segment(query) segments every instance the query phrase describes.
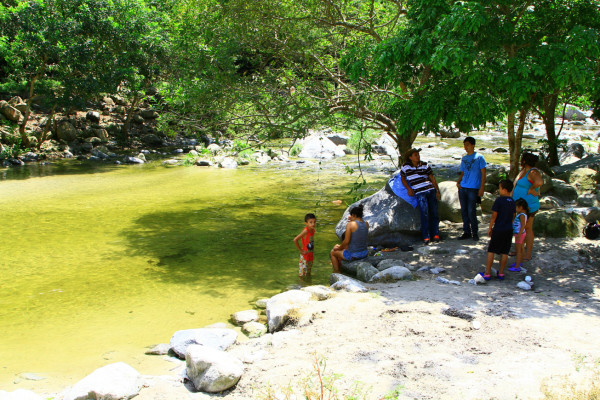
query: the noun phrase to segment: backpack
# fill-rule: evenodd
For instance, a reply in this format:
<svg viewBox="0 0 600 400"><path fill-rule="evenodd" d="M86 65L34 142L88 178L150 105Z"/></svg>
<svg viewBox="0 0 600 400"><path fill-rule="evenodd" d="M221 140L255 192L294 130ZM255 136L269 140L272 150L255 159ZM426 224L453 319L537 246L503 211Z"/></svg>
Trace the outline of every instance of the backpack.
<svg viewBox="0 0 600 400"><path fill-rule="evenodd" d="M600 225L597 220L596 222L591 222L587 224L584 228L582 234L583 232L584 237L591 240L596 239L600 236Z"/></svg>

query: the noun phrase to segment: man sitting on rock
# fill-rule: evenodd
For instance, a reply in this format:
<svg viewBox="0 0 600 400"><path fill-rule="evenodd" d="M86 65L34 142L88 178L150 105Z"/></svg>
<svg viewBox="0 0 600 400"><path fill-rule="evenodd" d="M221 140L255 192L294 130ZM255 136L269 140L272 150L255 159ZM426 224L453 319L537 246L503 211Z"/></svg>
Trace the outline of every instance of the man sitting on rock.
<svg viewBox="0 0 600 400"><path fill-rule="evenodd" d="M415 196L418 202L421 218L421 231L424 242L427 246L432 241L436 242L440 241L439 230L438 201L441 197L439 189L431 168L424 162L420 162L420 149L410 149L405 156L405 162L401 169L401 179L408 192L409 196Z"/></svg>

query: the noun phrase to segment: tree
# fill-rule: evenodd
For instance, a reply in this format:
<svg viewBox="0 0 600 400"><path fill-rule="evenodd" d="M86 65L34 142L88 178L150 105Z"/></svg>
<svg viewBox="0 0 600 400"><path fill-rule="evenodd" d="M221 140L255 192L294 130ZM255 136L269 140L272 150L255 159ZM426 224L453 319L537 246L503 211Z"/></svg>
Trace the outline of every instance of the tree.
<svg viewBox="0 0 600 400"><path fill-rule="evenodd" d="M154 56L163 46L162 37L155 33L164 30L160 14L141 0L37 0L33 1L19 0L14 7L0 6L0 17L4 25L0 42L0 57L7 61L6 71L12 80L27 87L28 95L26 100L27 106L19 129L23 145L28 146L30 142L26 127L30 114L31 105L38 93L45 96L51 108L49 122L57 107L83 106L86 101L104 92L115 92L123 83L137 93L144 82L156 74L156 60ZM49 126L47 122L46 128L39 138L39 146L46 139L45 135Z"/></svg>

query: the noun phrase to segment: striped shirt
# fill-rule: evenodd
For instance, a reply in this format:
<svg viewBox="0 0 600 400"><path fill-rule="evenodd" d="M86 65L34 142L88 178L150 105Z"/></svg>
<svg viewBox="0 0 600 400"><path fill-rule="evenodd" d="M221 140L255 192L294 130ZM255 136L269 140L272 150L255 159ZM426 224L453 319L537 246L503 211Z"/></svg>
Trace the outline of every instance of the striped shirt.
<svg viewBox="0 0 600 400"><path fill-rule="evenodd" d="M424 192L435 189L432 182L430 181L429 176L433 174L432 169L424 162L420 162L418 166L414 167L411 163L404 164L401 168L401 176L405 178L410 187L414 190L415 194Z"/></svg>

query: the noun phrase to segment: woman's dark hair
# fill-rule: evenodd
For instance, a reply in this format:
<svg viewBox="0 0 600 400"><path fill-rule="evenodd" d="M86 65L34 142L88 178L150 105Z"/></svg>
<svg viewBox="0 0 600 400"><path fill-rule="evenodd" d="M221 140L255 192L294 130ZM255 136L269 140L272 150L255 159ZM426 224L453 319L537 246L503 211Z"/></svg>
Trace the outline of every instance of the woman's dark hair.
<svg viewBox="0 0 600 400"><path fill-rule="evenodd" d="M362 218L363 216L363 205L358 205L360 206L353 207L350 211L350 215L353 215L359 218Z"/></svg>
<svg viewBox="0 0 600 400"><path fill-rule="evenodd" d="M522 163L531 167L535 167L539 159L539 157L532 153L526 152L522 154L521 159L521 163Z"/></svg>
<svg viewBox="0 0 600 400"><path fill-rule="evenodd" d="M522 198L520 198L516 200L515 204L516 206L520 206L526 212L524 213L529 213L529 209L528 204L526 200Z"/></svg>

